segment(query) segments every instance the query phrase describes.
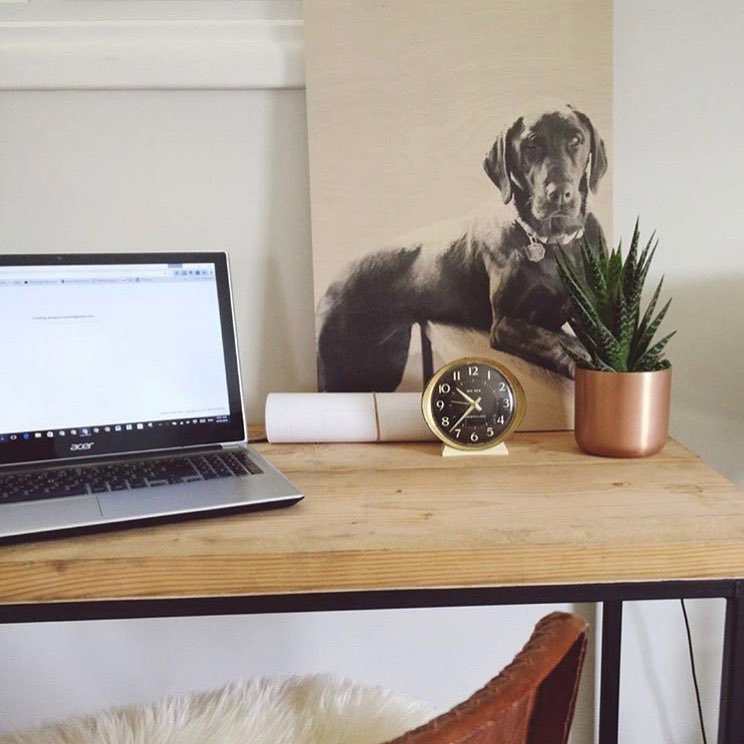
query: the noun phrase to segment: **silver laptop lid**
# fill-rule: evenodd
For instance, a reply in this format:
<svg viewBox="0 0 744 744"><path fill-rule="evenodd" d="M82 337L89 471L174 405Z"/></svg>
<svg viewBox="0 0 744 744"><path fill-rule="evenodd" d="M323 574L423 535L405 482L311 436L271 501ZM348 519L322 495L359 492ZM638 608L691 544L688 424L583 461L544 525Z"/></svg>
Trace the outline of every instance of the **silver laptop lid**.
<svg viewBox="0 0 744 744"><path fill-rule="evenodd" d="M0 348L4 368L0 380L0 466L245 441L245 432L227 260L224 253L107 254L0 256Z"/></svg>

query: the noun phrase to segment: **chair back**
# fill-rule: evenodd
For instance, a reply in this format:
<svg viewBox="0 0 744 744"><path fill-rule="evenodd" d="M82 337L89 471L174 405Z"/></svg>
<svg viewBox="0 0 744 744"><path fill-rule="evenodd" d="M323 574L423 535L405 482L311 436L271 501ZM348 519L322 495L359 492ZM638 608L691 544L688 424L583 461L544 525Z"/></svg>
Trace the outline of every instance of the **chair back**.
<svg viewBox="0 0 744 744"><path fill-rule="evenodd" d="M588 628L587 623L576 615L558 612L548 615L538 622L530 639L509 665L496 677L467 700L444 714L394 740L389 744L566 744L573 716L578 686L586 648Z"/></svg>

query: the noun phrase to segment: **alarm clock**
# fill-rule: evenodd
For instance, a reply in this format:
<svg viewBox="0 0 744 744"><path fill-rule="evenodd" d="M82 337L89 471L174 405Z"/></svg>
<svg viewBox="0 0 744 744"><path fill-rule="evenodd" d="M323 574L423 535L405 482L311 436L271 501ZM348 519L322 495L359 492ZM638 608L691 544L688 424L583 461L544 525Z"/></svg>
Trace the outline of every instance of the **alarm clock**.
<svg viewBox="0 0 744 744"><path fill-rule="evenodd" d="M523 388L516 377L503 365L482 357L465 357L446 364L431 377L422 395L422 409L425 420L434 434L448 446L462 450L478 451L494 447L506 439L520 425L526 410L526 400Z"/></svg>

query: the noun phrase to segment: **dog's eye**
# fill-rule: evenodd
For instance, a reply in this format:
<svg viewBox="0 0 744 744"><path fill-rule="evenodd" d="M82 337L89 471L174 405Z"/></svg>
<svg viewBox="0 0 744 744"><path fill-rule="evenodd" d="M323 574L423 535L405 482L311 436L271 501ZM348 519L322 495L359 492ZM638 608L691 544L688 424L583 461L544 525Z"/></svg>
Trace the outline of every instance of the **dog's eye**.
<svg viewBox="0 0 744 744"><path fill-rule="evenodd" d="M573 148L580 146L583 141L582 137L577 133L570 138L569 142L569 146Z"/></svg>

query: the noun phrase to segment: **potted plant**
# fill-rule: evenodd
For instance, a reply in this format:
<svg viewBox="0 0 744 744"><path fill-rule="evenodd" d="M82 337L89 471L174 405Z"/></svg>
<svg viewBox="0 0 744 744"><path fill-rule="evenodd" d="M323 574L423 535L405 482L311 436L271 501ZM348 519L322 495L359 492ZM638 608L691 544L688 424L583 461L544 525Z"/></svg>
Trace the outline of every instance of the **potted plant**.
<svg viewBox="0 0 744 744"><path fill-rule="evenodd" d="M655 336L670 304L670 299L655 316L663 280L663 276L644 312L641 312L641 296L648 270L658 243L653 234L644 249L639 252L639 224L637 220L626 259L622 255L622 242L608 254L602 239L594 247L585 240L582 250L583 267L578 266L562 251L556 262L571 305L569 323L580 344L579 349L565 347L576 364L575 385L575 436L580 447L588 453L616 457L639 457L653 454L663 448L668 436L672 366L663 353L673 332L654 342Z"/></svg>

